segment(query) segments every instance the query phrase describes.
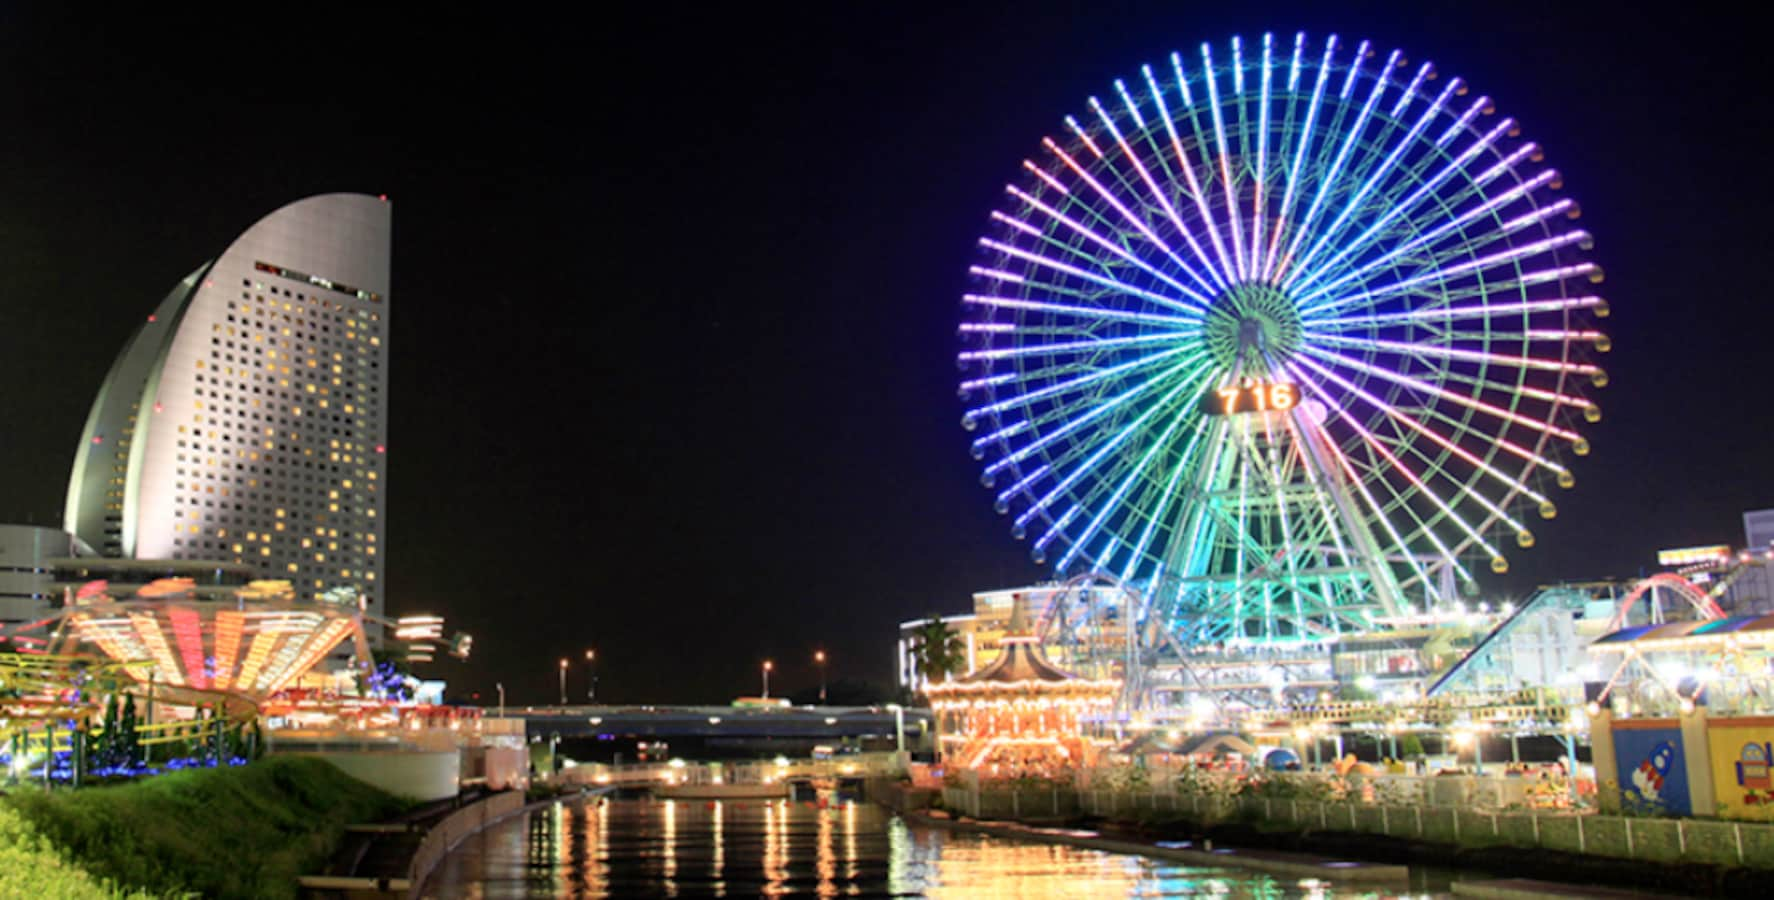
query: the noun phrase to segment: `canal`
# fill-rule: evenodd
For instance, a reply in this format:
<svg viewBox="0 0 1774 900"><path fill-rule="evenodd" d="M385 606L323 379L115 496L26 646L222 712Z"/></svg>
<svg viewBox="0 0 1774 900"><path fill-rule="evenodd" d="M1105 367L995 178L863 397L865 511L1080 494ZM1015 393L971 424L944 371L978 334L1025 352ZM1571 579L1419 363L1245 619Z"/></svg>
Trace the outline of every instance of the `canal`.
<svg viewBox="0 0 1774 900"><path fill-rule="evenodd" d="M463 842L439 866L425 886L424 896L442 898L600 897L913 896L950 897L1144 897L1313 898L1421 896L1446 893L1446 875L1413 873L1413 884L1382 891L1367 886L1343 888L1320 880L1279 878L1242 870L1197 867L1159 860L911 826L889 812L870 804L773 801L674 801L643 799L595 799L582 803L560 803L511 818Z"/></svg>

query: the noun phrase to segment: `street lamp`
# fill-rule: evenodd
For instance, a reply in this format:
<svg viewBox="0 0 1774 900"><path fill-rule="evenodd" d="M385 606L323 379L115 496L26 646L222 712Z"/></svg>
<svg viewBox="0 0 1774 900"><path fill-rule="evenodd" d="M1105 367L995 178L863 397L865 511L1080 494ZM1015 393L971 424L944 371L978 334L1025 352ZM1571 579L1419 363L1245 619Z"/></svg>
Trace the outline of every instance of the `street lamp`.
<svg viewBox="0 0 1774 900"><path fill-rule="evenodd" d="M903 754L905 750L904 741L904 708L899 704L888 704L887 708L894 712L895 720L896 753Z"/></svg>
<svg viewBox="0 0 1774 900"><path fill-rule="evenodd" d="M819 668L820 680L819 703L823 706L827 700L826 677L826 655L823 649L815 652L815 660Z"/></svg>
<svg viewBox="0 0 1774 900"><path fill-rule="evenodd" d="M769 699L769 675L773 668L773 662L769 660L765 660L762 665L762 699Z"/></svg>
<svg viewBox="0 0 1774 900"><path fill-rule="evenodd" d="M565 657L559 660L560 701L562 706L567 705L566 681L568 665L568 661Z"/></svg>
<svg viewBox="0 0 1774 900"><path fill-rule="evenodd" d="M502 682L497 682L496 685L499 697L499 717L503 719L505 712L505 694Z"/></svg>
<svg viewBox="0 0 1774 900"><path fill-rule="evenodd" d="M596 654L595 649L587 649L585 652L585 659L587 663L589 675L588 698L588 702L595 703L595 694L597 683L597 676L595 668L595 662Z"/></svg>

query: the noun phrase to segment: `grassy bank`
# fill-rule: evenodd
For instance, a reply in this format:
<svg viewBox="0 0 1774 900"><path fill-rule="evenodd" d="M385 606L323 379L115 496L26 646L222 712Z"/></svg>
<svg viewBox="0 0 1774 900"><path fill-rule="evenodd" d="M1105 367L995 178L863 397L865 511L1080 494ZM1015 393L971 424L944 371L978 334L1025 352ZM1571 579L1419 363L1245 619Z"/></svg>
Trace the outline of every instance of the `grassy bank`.
<svg viewBox="0 0 1774 900"><path fill-rule="evenodd" d="M150 895L122 892L66 862L62 855L17 812L0 804L0 898L67 898L71 900L102 900L119 897L144 898Z"/></svg>
<svg viewBox="0 0 1774 900"><path fill-rule="evenodd" d="M404 809L407 803L353 779L323 760L273 756L245 767L191 770L162 775L131 784L51 793L23 791L4 797L0 813L21 819L22 852L47 853L41 842L89 876L94 885L103 880L158 894L192 892L207 897L295 897L297 875L319 871L340 840L345 824L385 820ZM0 895L9 896L6 876L0 873ZM8 836L0 829L0 852L7 852ZM0 855L0 872L17 870ZM53 892L32 890L34 896L59 896Z"/></svg>

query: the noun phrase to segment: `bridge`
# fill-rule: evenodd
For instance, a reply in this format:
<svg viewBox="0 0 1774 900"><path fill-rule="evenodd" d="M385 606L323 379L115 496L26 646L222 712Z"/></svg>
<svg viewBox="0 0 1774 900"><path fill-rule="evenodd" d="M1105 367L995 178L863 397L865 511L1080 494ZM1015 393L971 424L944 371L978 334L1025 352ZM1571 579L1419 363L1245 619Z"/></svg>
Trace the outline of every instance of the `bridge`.
<svg viewBox="0 0 1774 900"><path fill-rule="evenodd" d="M898 741L898 745L931 732L931 717L928 710L889 706L847 707L617 706L576 705L514 708L505 714L523 717L530 740L621 738L785 738L840 742L846 739L879 738Z"/></svg>
<svg viewBox="0 0 1774 900"><path fill-rule="evenodd" d="M702 797L787 795L795 783L834 785L877 777L897 777L907 770L902 754L883 752L846 755L830 760L788 759L692 763L681 760L657 763L626 764L580 763L563 769L550 778L554 783L602 787L646 788L661 796L690 795ZM746 791L747 787L775 790Z"/></svg>

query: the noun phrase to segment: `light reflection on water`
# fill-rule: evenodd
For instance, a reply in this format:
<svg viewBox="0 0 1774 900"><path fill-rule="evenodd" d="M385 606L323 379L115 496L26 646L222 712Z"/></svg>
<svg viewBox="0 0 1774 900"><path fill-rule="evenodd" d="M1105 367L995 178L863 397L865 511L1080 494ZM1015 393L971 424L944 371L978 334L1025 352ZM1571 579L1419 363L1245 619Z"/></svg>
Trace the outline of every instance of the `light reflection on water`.
<svg viewBox="0 0 1774 900"><path fill-rule="evenodd" d="M1241 870L1205 868L1062 846L1013 842L989 837L913 827L875 806L847 803L826 808L786 801L700 801L607 800L554 806L509 820L465 841L443 861L426 886L425 896L439 898L713 896L781 896L1078 897L1379 898L1399 895L1341 888L1311 879L1280 879Z"/></svg>

